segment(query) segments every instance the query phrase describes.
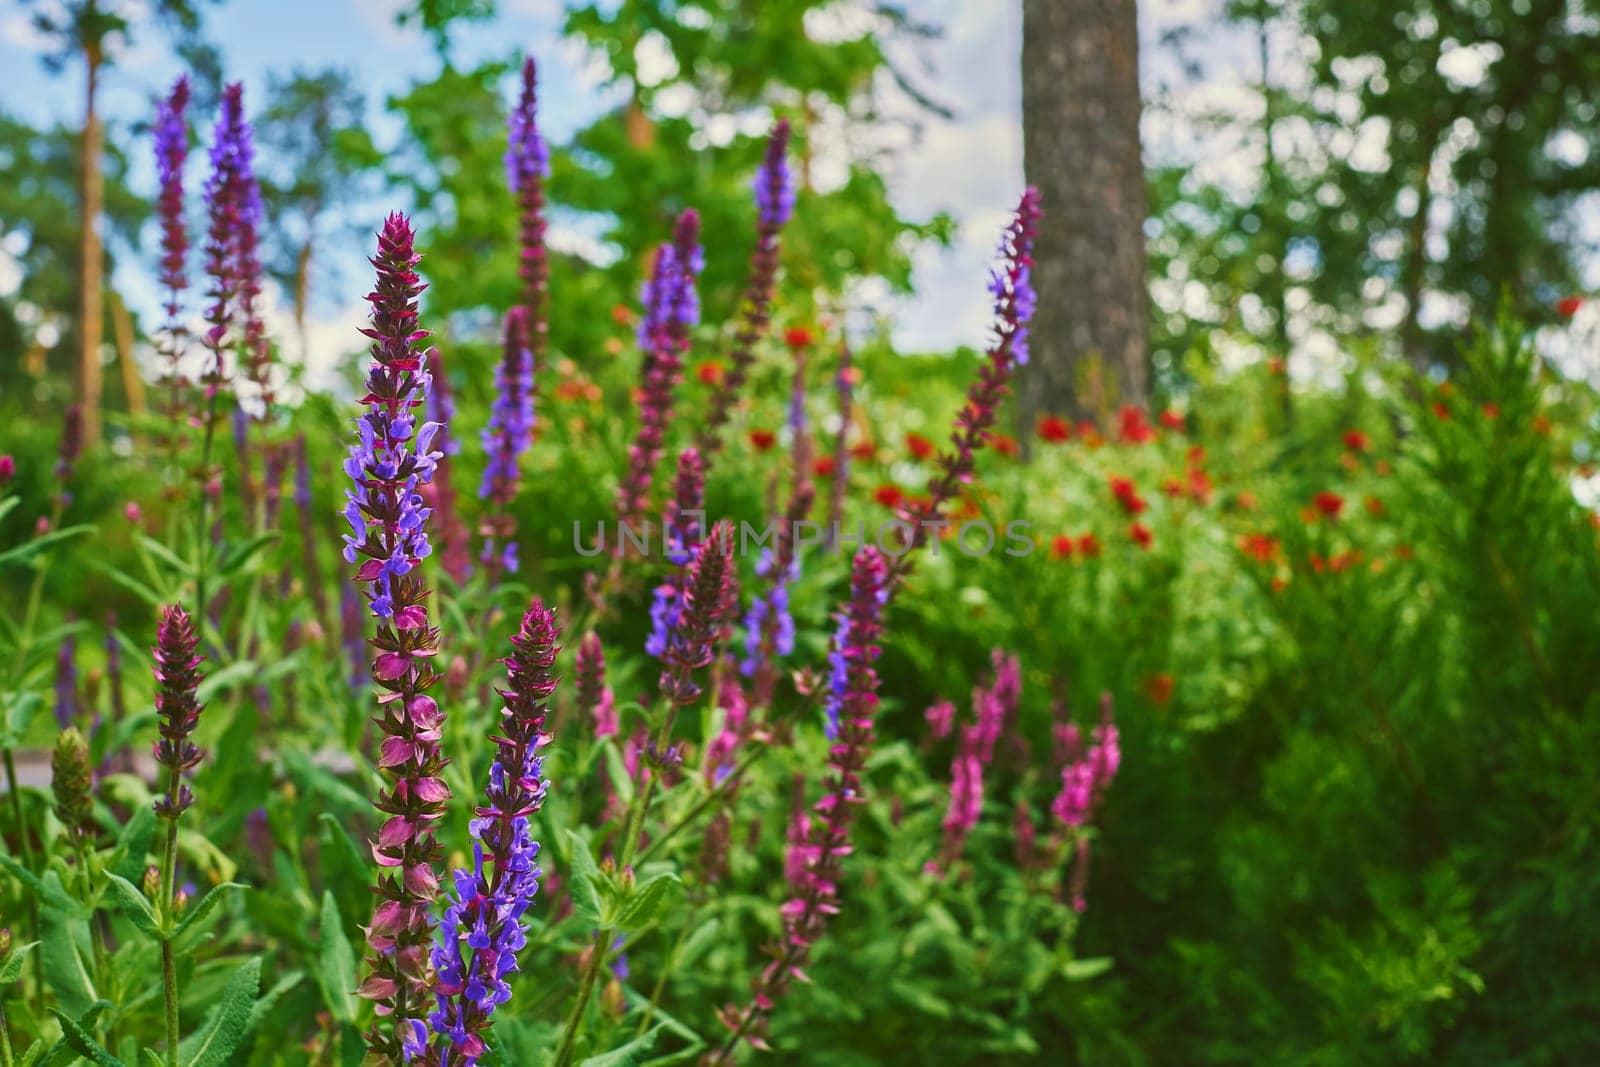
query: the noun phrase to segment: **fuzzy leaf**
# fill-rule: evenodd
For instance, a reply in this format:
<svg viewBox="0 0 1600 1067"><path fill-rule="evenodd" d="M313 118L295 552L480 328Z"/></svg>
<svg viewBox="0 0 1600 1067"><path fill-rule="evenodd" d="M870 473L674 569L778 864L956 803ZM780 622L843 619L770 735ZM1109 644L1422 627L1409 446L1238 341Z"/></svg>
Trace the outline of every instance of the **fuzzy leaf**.
<svg viewBox="0 0 1600 1067"><path fill-rule="evenodd" d="M646 1033L622 1046L600 1055L588 1057L580 1063L580 1067L635 1067L644 1055L654 1047L664 1026L659 1023Z"/></svg>
<svg viewBox="0 0 1600 1067"><path fill-rule="evenodd" d="M22 944L14 945L10 953L0 967L0 985L12 983L21 977L27 956L39 943L35 941Z"/></svg>
<svg viewBox="0 0 1600 1067"><path fill-rule="evenodd" d="M261 960L255 957L239 967L230 978L217 1005L209 1015L201 1029L180 1045L180 1062L186 1067L218 1067L229 1062L229 1058L245 1036L257 997Z"/></svg>
<svg viewBox="0 0 1600 1067"><path fill-rule="evenodd" d="M69 1047L91 1062L106 1067L125 1067L122 1061L113 1056L98 1044L87 1030L69 1015L59 1009L53 1007L49 1010L56 1016L62 1028L64 1040Z"/></svg>
<svg viewBox="0 0 1600 1067"><path fill-rule="evenodd" d="M601 918L602 902L600 889L601 875L590 852L587 839L570 829L563 829L562 833L566 840L570 852L569 861L574 887L574 907L590 924L598 924Z"/></svg>
<svg viewBox="0 0 1600 1067"><path fill-rule="evenodd" d="M344 929L337 902L329 890L323 893L319 936L320 944L317 979L324 1001L334 1018L342 1022L355 1022L358 1001L354 994L357 983L356 956Z"/></svg>
<svg viewBox="0 0 1600 1067"><path fill-rule="evenodd" d="M240 883L232 882L224 882L214 887L196 904L188 909L171 935L173 942L183 937L186 932L194 928L220 905L226 892L233 889L243 889L247 887Z"/></svg>
<svg viewBox="0 0 1600 1067"><path fill-rule="evenodd" d="M145 866L145 858L149 851L154 838L156 817L150 805L141 805L134 812L119 834L116 847L108 864L108 871L129 881L140 877Z"/></svg>
<svg viewBox="0 0 1600 1067"><path fill-rule="evenodd" d="M127 915L141 932L158 938L161 934L161 924L153 907L140 889L127 879L111 872L106 872L107 883L122 912Z"/></svg>
<svg viewBox="0 0 1600 1067"><path fill-rule="evenodd" d="M637 887L621 908L616 924L626 930L637 930L655 921L675 896L674 890L680 884L677 875L669 873L662 873L652 877Z"/></svg>
<svg viewBox="0 0 1600 1067"><path fill-rule="evenodd" d="M23 544L0 553L0 567L27 563L39 554L61 542L75 538L94 531L96 527L91 524L78 524L47 533Z"/></svg>

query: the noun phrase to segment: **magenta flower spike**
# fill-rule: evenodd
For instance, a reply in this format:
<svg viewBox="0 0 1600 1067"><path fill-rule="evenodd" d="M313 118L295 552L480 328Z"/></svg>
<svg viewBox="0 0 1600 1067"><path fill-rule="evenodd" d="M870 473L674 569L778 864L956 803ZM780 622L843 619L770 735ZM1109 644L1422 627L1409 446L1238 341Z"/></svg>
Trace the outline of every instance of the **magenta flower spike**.
<svg viewBox="0 0 1600 1067"><path fill-rule="evenodd" d="M702 692L693 674L712 663L715 646L732 616L737 599L737 585L733 552L734 533L731 522L723 519L713 527L697 548L689 567L683 590L681 607L674 623L668 630L660 656L663 666L659 682L662 695L678 707L692 703Z"/></svg>
<svg viewBox="0 0 1600 1067"><path fill-rule="evenodd" d="M455 413L453 398L439 348L429 347L425 357L425 365L430 378L426 419L439 426L434 445L441 454L436 464L433 480L424 489L425 500L434 511L437 521L440 562L447 574L459 585L465 584L472 571L469 529L459 513L458 496L453 479L453 457L460 452L460 441L451 431Z"/></svg>
<svg viewBox="0 0 1600 1067"><path fill-rule="evenodd" d="M474 1065L488 1049L484 1036L496 1008L512 997L507 977L517 970L517 954L527 942L523 918L539 889L538 843L533 839L530 818L541 808L545 792L539 751L550 739L543 729L550 696L558 685L552 670L558 651L559 630L554 613L535 597L524 617L505 663L508 672L498 732L489 738L497 750L484 795L471 823L474 865L454 871L455 892L447 904L431 958L438 975L437 1008L429 1019L436 1036L427 1058L429 1063Z"/></svg>
<svg viewBox="0 0 1600 1067"><path fill-rule="evenodd" d="M156 764L167 771L166 792L153 804L156 815L174 821L193 803L192 791L182 778L203 758L203 752L191 741L202 709L196 697L202 676L198 668L203 658L198 654L199 637L187 612L181 606L173 605L163 609L153 652L159 739L152 745Z"/></svg>
<svg viewBox="0 0 1600 1067"><path fill-rule="evenodd" d="M630 523L650 512L650 488L663 448L665 432L673 414L674 394L682 374L682 360L689 347L689 331L700 320L696 278L705 264L699 241L699 216L693 209L687 209L677 219L673 241L658 250L650 280L644 291L645 312L639 330L639 342L644 355L640 408L640 427L629 453L629 463L616 497L619 522Z"/></svg>
<svg viewBox="0 0 1600 1067"><path fill-rule="evenodd" d="M669 634L677 624L681 613L686 575L683 569L688 565L699 545L704 517L704 467L698 451L691 446L680 453L673 495L663 520L664 553L674 569L655 589L650 615L652 627L645 644L646 653L660 659L666 650Z"/></svg>
<svg viewBox="0 0 1600 1067"><path fill-rule="evenodd" d="M722 1048L706 1057L711 1064L730 1063L741 1039L758 1048L766 1048L765 1031L769 1013L794 980L806 980L804 969L811 949L825 931L829 917L839 911L839 886L844 858L851 853L850 832L856 806L866 801L861 776L870 748L878 702L878 679L874 665L879 656L889 568L882 554L871 546L861 549L854 559L850 600L842 614L847 621L842 642L847 678L838 736L831 748L824 796L815 805L808 821L793 826L787 864L792 894L782 909L784 930L782 940L771 948L772 961L754 978L751 1001L742 1007L728 1006L719 1014L731 1033Z"/></svg>
<svg viewBox="0 0 1600 1067"><path fill-rule="evenodd" d="M224 353L232 344L239 344L248 378L262 388L263 401L271 401L267 375L268 351L257 305L261 287L258 228L262 220L260 193L253 171L254 151L251 130L243 115L242 85L234 83L225 87L210 153L211 172L205 188L208 222L204 251L208 281L205 343L213 357L206 374L206 396L211 398L224 384L228 371Z"/></svg>
<svg viewBox="0 0 1600 1067"><path fill-rule="evenodd" d="M722 447L720 431L727 422L755 359L756 348L770 328L772 303L780 257L780 235L794 208L796 193L786 157L791 133L788 119L780 119L770 134L763 162L754 179L753 188L757 211L756 243L752 253L740 310L740 320L729 355L728 367L711 400L705 423L697 436L696 445L709 462Z"/></svg>
<svg viewBox="0 0 1600 1067"><path fill-rule="evenodd" d="M579 717L592 719L594 739L598 741L618 733L619 727L613 691L606 683L606 665L602 642L595 632L589 631L580 643L575 662L576 704Z"/></svg>
<svg viewBox="0 0 1600 1067"><path fill-rule="evenodd" d="M451 794L441 775L446 764L440 744L445 713L427 692L440 677L432 665L438 651L438 632L428 622L428 590L416 568L430 552L420 488L430 480L440 454L431 450L436 425L416 426L416 410L425 407L429 381L418 345L428 335L417 326L417 298L422 290L412 229L403 215L389 215L379 236L370 326L362 331L372 342L365 406L345 469L353 485L347 491L345 559L355 565L372 614L379 619L371 671L378 692L379 770L388 783L374 803L386 817L371 845L379 870L374 889L378 899L367 933L367 975L358 992L375 1003L379 1021L365 1036L371 1053L399 1064L422 1050L428 1041L424 1016L433 1003L429 955L434 925L431 908L439 889L436 867L443 851L433 835Z"/></svg>

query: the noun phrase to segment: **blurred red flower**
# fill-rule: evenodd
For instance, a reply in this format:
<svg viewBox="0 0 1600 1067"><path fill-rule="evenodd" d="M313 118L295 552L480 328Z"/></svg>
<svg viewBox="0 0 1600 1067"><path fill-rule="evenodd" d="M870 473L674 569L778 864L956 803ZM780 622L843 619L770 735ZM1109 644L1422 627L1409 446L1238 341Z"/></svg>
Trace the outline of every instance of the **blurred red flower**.
<svg viewBox="0 0 1600 1067"><path fill-rule="evenodd" d="M1019 456L1020 448L1017 440L1009 435L1001 433L996 433L991 435L991 444L998 453L1011 457Z"/></svg>
<svg viewBox="0 0 1600 1067"><path fill-rule="evenodd" d="M1122 407L1118 416L1118 441L1123 444L1141 445L1153 441L1156 431L1149 425L1144 409L1132 405Z"/></svg>
<svg viewBox="0 0 1600 1067"><path fill-rule="evenodd" d="M751 429L748 434L749 443L758 451L764 452L771 449L776 442L776 435L774 431L767 429Z"/></svg>
<svg viewBox="0 0 1600 1067"><path fill-rule="evenodd" d="M1315 494L1313 498L1313 506L1324 516L1330 518L1337 518L1342 510L1345 502L1343 497L1336 493L1324 490Z"/></svg>
<svg viewBox="0 0 1600 1067"><path fill-rule="evenodd" d="M724 369L722 364L715 360L709 360L699 364L696 369L696 376L701 383L713 386L721 384L724 377Z"/></svg>
<svg viewBox="0 0 1600 1067"><path fill-rule="evenodd" d="M925 460L934 454L935 448L933 442L924 436L916 433L907 433L905 440L906 446L911 455L918 460Z"/></svg>
<svg viewBox="0 0 1600 1067"><path fill-rule="evenodd" d="M1153 532L1142 523L1136 521L1129 526L1129 535L1136 544L1143 549L1149 549L1153 543Z"/></svg>
<svg viewBox="0 0 1600 1067"><path fill-rule="evenodd" d="M1164 706L1169 702L1172 696L1175 684L1173 677L1166 673L1158 673L1146 679L1144 687L1146 694L1152 703L1159 706Z"/></svg>
<svg viewBox="0 0 1600 1067"><path fill-rule="evenodd" d="M1120 476L1112 476L1109 481L1110 491L1129 515L1137 515L1143 513L1147 508L1147 504L1138 493L1135 485L1130 479Z"/></svg>
<svg viewBox="0 0 1600 1067"><path fill-rule="evenodd" d="M1054 537L1051 543L1050 550L1051 557L1058 560L1071 558L1074 548L1074 539L1068 535L1062 534Z"/></svg>
<svg viewBox="0 0 1600 1067"><path fill-rule="evenodd" d="M1581 308L1584 302L1584 298L1574 295L1562 298L1557 301L1555 307L1557 314L1565 318L1570 318Z"/></svg>
<svg viewBox="0 0 1600 1067"><path fill-rule="evenodd" d="M1370 439L1366 433L1358 429L1346 430L1343 436L1343 441L1346 448L1355 452L1366 452L1370 447Z"/></svg>
<svg viewBox="0 0 1600 1067"><path fill-rule="evenodd" d="M816 458L813 462L813 473L819 477L831 477L835 470L835 458L830 455L824 455Z"/></svg>
<svg viewBox="0 0 1600 1067"><path fill-rule="evenodd" d="M1077 549L1080 554L1086 557L1098 557L1101 553L1101 547L1099 541L1093 533L1085 533L1078 538Z"/></svg>
<svg viewBox="0 0 1600 1067"><path fill-rule="evenodd" d="M798 348L810 346L814 343L814 336L810 330L803 326L795 326L787 329L784 335L785 344L792 348Z"/></svg>
<svg viewBox="0 0 1600 1067"><path fill-rule="evenodd" d="M1037 426L1037 434L1041 440L1051 443L1062 443L1070 440L1072 436L1072 427L1068 421L1058 416L1049 415L1040 419Z"/></svg>
<svg viewBox="0 0 1600 1067"><path fill-rule="evenodd" d="M1174 409L1169 408L1162 411L1159 420L1162 426L1169 430L1181 432L1185 429L1186 421L1184 415Z"/></svg>
<svg viewBox="0 0 1600 1067"><path fill-rule="evenodd" d="M1262 563L1270 562L1278 555L1280 548L1280 543L1278 539L1263 533L1248 533L1241 536L1239 543L1240 549L1248 556Z"/></svg>
<svg viewBox="0 0 1600 1067"><path fill-rule="evenodd" d="M883 507L891 509L897 508L905 502L905 494L900 487L891 483L885 483L875 489L873 495L874 500Z"/></svg>
<svg viewBox="0 0 1600 1067"><path fill-rule="evenodd" d="M850 447L850 455L855 459L863 461L870 461L876 458L876 447L871 441L863 440Z"/></svg>

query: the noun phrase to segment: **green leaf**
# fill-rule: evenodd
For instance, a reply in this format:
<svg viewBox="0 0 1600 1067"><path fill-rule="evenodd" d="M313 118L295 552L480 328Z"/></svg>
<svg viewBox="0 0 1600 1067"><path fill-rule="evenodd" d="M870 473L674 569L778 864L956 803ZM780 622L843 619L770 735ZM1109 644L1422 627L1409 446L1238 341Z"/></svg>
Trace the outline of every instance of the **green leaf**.
<svg viewBox="0 0 1600 1067"><path fill-rule="evenodd" d="M99 1045L83 1026L66 1013L57 1008L53 1007L49 1010L56 1016L62 1028L64 1040L68 1046L93 1063L108 1067L125 1067L122 1061L113 1056Z"/></svg>
<svg viewBox="0 0 1600 1067"><path fill-rule="evenodd" d="M78 524L47 533L21 545L0 553L0 567L23 564L31 560L42 552L60 543L93 531L97 528L92 524Z"/></svg>
<svg viewBox="0 0 1600 1067"><path fill-rule="evenodd" d="M641 928L656 920L675 896L674 889L680 884L677 875L670 873L661 873L652 877L637 887L621 908L617 923L622 929L633 930Z"/></svg>
<svg viewBox="0 0 1600 1067"><path fill-rule="evenodd" d="M155 832L156 817L152 807L142 803L134 812L119 834L116 846L108 863L109 871L129 881L141 877L145 864L145 857L149 853Z"/></svg>
<svg viewBox="0 0 1600 1067"><path fill-rule="evenodd" d="M657 1041L664 1024L659 1023L647 1033L620 1047L600 1055L588 1057L580 1063L580 1067L635 1067L643 1056L653 1048Z"/></svg>
<svg viewBox="0 0 1600 1067"><path fill-rule="evenodd" d="M222 584L226 584L227 580L237 574L252 562L255 557L279 538L279 534L275 531L258 535L228 550L217 569L217 575Z"/></svg>
<svg viewBox="0 0 1600 1067"><path fill-rule="evenodd" d="M13 946L10 953L0 967L0 985L12 983L21 977L27 956L39 943L35 941Z"/></svg>
<svg viewBox="0 0 1600 1067"><path fill-rule="evenodd" d="M69 917L80 917L88 913L81 904L65 892L58 879L52 877L44 880L10 857L0 856L0 864L28 888L32 890L43 904Z"/></svg>
<svg viewBox="0 0 1600 1067"><path fill-rule="evenodd" d="M36 692L30 691L16 695L8 701L4 718L6 739L15 747L15 742L25 735L34 716L43 706L43 696Z"/></svg>
<svg viewBox="0 0 1600 1067"><path fill-rule="evenodd" d="M22 1054L19 1061L19 1067L34 1067L46 1052L46 1045L42 1039L36 1038Z"/></svg>
<svg viewBox="0 0 1600 1067"><path fill-rule="evenodd" d="M226 892L230 890L248 888L241 883L225 882L214 887L196 904L187 911L171 935L171 940L176 941L204 919L219 906Z"/></svg>
<svg viewBox="0 0 1600 1067"><path fill-rule="evenodd" d="M591 855L587 839L570 828L564 828L562 832L570 851L569 866L572 873L574 889L574 905L579 914L592 925L600 923L602 906L600 890L601 875Z"/></svg>
<svg viewBox="0 0 1600 1067"><path fill-rule="evenodd" d="M87 564L93 569L129 591L150 607L158 607L168 602L169 598L128 574L100 560L90 559Z"/></svg>
<svg viewBox="0 0 1600 1067"><path fill-rule="evenodd" d="M161 924L153 907L140 889L127 879L111 872L106 873L107 882L123 913L127 915L141 932L158 938L161 934Z"/></svg>
<svg viewBox="0 0 1600 1067"><path fill-rule="evenodd" d="M42 968L48 986L65 1009L80 1015L99 999L93 978L92 953L89 929L86 922L78 918L69 918L57 912L46 910L43 916L43 926L40 950Z"/></svg>
<svg viewBox="0 0 1600 1067"><path fill-rule="evenodd" d="M322 899L320 930L320 950L318 963L317 978L325 1003L334 1017L341 1022L354 1022L358 1005L354 992L357 985L356 958L350 942L346 935L336 900L330 891L325 890Z"/></svg>
<svg viewBox="0 0 1600 1067"><path fill-rule="evenodd" d="M1077 981L1086 980L1107 972L1112 968L1114 961L1111 957L1095 957L1082 959L1072 959L1063 964L1062 971L1064 977L1071 981Z"/></svg>
<svg viewBox="0 0 1600 1067"><path fill-rule="evenodd" d="M206 677L199 685L197 691L197 698L202 705L211 701L217 694L231 689L243 682L253 680L259 672L259 666L252 661L244 660L233 663Z"/></svg>
<svg viewBox="0 0 1600 1067"><path fill-rule="evenodd" d="M193 576L193 569L189 562L183 559L162 543L143 535L138 535L135 540L142 549L164 562L178 574L186 578Z"/></svg>
<svg viewBox="0 0 1600 1067"><path fill-rule="evenodd" d="M226 1063L247 1032L252 1010L257 998L261 960L254 957L236 970L224 989L217 1007L210 1013L201 1029L180 1044L180 1062L186 1067L217 1067Z"/></svg>
<svg viewBox="0 0 1600 1067"><path fill-rule="evenodd" d="M159 1052L151 1048L146 1047L141 1050L141 1061L148 1067L165 1067L165 1062Z"/></svg>

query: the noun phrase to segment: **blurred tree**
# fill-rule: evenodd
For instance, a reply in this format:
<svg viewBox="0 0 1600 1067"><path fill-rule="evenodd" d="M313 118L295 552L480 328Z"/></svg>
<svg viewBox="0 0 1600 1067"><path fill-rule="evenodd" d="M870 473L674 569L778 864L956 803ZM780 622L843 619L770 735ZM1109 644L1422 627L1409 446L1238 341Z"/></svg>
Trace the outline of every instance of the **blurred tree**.
<svg viewBox="0 0 1600 1067"><path fill-rule="evenodd" d="M1519 314L1535 322L1551 318L1555 301L1579 287L1582 261L1597 248L1580 221L1600 198L1600 60L1595 46L1600 4L1536 0L1492 0L1470 5L1344 3L1333 0L1233 0L1224 10L1235 28L1259 47L1262 108L1187 109L1176 91L1178 118L1197 132L1198 155L1167 160L1154 173L1152 256L1158 353L1168 365L1219 326L1254 338L1277 354L1315 333L1332 339L1374 335L1419 366L1454 361L1454 335L1464 324L1491 319L1504 292ZM1221 136L1259 167L1259 180L1244 185L1207 175Z"/></svg>
<svg viewBox="0 0 1600 1067"><path fill-rule="evenodd" d="M1144 403L1150 387L1144 228L1147 204L1139 136L1140 105L1136 13L1134 0L1024 0L1022 72L1025 173L1042 194L1044 213L1035 254L1035 284L1041 296L1032 334L1034 360L1020 377L1025 424L1041 412L1104 413L1120 403Z"/></svg>
<svg viewBox="0 0 1600 1067"><path fill-rule="evenodd" d="M80 241L78 299L79 318L76 393L83 406L85 440L92 443L99 435L101 396L101 347L104 322L103 296L105 253L100 227L105 206L104 164L105 140L98 99L99 81L104 66L112 60L110 49L130 35L130 20L120 6L100 0L76 0L46 4L25 0L31 8L34 27L56 44L43 60L49 70L58 71L77 58L82 60L85 73L84 107L78 158ZM176 28L181 36L193 37L199 30L198 6L188 0L153 0L151 12Z"/></svg>
<svg viewBox="0 0 1600 1067"><path fill-rule="evenodd" d="M330 217L360 198L383 157L365 126L365 98L346 71L330 70L269 77L267 106L256 120L257 136L265 151L260 154L263 192L273 221L268 268L291 295L302 358L306 348L305 325L317 248L330 224Z"/></svg>
<svg viewBox="0 0 1600 1067"><path fill-rule="evenodd" d="M81 279L79 132L60 126L42 130L0 113L0 235L6 252L14 258L18 272L16 288L0 302L0 352L16 353L19 357L0 360L0 388L11 390L53 368L69 376L77 363L80 318L65 311L75 305ZM132 246L139 225L147 213L147 205L127 188L127 155L113 143L105 153L102 200L108 236L124 247Z"/></svg>

